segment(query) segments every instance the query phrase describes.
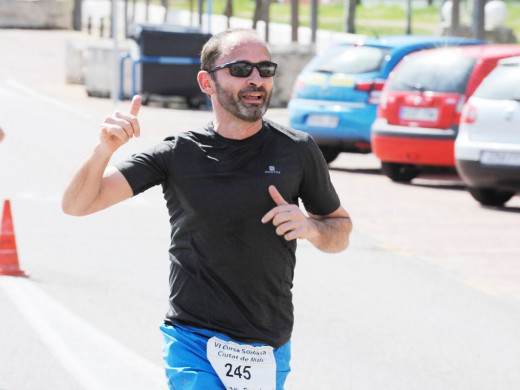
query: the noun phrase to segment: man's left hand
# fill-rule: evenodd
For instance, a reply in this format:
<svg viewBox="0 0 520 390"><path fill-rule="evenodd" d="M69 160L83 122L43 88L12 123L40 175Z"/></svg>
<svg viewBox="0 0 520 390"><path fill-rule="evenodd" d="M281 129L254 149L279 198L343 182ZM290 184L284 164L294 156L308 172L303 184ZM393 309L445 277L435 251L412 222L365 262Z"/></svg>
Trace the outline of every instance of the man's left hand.
<svg viewBox="0 0 520 390"><path fill-rule="evenodd" d="M313 223L310 218L307 217L297 205L288 203L282 196L274 185L270 185L268 190L271 197L277 206L272 209L262 217L262 224L271 221L276 228L276 232L279 236L283 236L288 241L298 238L307 240L313 231Z"/></svg>

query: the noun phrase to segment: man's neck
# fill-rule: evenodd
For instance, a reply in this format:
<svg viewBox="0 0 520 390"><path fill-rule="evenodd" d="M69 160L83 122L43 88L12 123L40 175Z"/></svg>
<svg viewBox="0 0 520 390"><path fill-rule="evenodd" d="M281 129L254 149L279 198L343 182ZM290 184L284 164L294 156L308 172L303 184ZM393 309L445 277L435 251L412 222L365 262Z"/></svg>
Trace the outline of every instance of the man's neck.
<svg viewBox="0 0 520 390"><path fill-rule="evenodd" d="M262 127L262 120L251 122L245 121L238 119L222 121L217 118L215 118L213 122L215 132L222 136L226 138L240 140L248 138L252 136L260 131Z"/></svg>

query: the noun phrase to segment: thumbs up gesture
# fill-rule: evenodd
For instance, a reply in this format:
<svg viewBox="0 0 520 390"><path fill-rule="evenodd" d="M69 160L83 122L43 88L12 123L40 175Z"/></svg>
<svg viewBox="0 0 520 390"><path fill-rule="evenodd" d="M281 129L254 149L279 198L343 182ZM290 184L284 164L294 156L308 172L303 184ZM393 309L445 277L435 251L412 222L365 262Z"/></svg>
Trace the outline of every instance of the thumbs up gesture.
<svg viewBox="0 0 520 390"><path fill-rule="evenodd" d="M104 122L101 124L100 137L101 144L108 152L113 153L121 146L133 137L140 137L140 126L137 118L142 102L142 97L138 95L133 97L129 112L116 111L111 115L105 118Z"/></svg>
<svg viewBox="0 0 520 390"><path fill-rule="evenodd" d="M298 238L303 239L308 239L312 232L313 226L311 221L302 211L297 205L288 203L282 196L274 185L270 185L268 189L270 195L276 205L276 206L263 216L262 221L264 224L271 221L276 228L276 232L279 236L283 236L288 241Z"/></svg>

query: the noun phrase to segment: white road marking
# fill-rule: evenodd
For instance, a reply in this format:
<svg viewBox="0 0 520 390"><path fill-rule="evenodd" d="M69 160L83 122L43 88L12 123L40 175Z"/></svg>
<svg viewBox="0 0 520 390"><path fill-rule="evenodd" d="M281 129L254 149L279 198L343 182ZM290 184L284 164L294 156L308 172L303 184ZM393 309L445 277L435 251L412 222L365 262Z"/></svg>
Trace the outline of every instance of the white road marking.
<svg viewBox="0 0 520 390"><path fill-rule="evenodd" d="M30 279L17 277L0 277L0 288L3 288L23 317L39 336L41 340L85 390L110 390L123 389L127 390L158 389L166 389L164 371L160 368L92 326L60 304L39 288Z"/></svg>
<svg viewBox="0 0 520 390"><path fill-rule="evenodd" d="M6 79L5 84L14 89L40 100L45 101L45 102L76 115L84 119L92 120L92 117L86 114L82 111L75 108L59 100L52 98L29 87L12 79Z"/></svg>

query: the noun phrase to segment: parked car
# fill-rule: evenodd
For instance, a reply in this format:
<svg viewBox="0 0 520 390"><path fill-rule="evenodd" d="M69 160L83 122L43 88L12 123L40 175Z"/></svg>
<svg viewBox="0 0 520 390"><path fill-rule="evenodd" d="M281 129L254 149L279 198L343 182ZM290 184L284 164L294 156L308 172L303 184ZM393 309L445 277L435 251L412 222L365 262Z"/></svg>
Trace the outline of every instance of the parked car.
<svg viewBox="0 0 520 390"><path fill-rule="evenodd" d="M377 117L372 127L372 146L374 153L381 161L383 173L396 182L408 182L420 174L422 169L434 167L449 167L455 171L454 144L458 132L461 112L464 105L484 78L493 70L500 59L520 55L520 45L495 44L491 45L437 49L411 54L404 59L391 75L383 91Z"/></svg>
<svg viewBox="0 0 520 390"><path fill-rule="evenodd" d="M502 206L514 196L516 192L520 192L520 56L499 61L498 66L485 78L463 109L459 131L455 144L455 153L456 169L468 188L471 195L483 205Z"/></svg>
<svg viewBox="0 0 520 390"><path fill-rule="evenodd" d="M310 133L322 151L327 162L331 162L342 152L370 153L371 149L370 140L370 128L376 116L376 110L380 95L388 75L405 55L421 50L440 47L483 44L484 42L473 39L466 39L457 37L406 36L386 36L378 38L368 38L355 43L342 43L334 45L327 50L313 58L304 68L295 83L292 97L288 105L288 110L291 127Z"/></svg>

